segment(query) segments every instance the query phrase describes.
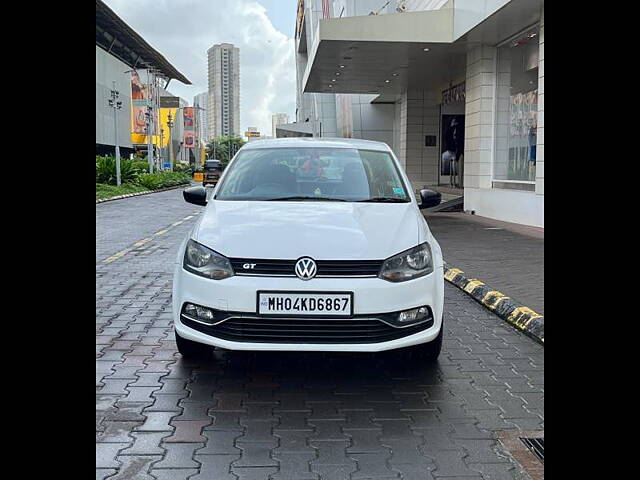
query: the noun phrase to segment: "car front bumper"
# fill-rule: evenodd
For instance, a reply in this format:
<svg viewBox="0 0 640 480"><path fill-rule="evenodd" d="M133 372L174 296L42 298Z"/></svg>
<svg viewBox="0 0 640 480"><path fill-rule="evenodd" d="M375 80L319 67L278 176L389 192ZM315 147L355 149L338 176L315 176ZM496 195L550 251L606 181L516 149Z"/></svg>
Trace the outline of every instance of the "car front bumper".
<svg viewBox="0 0 640 480"><path fill-rule="evenodd" d="M181 265L176 265L173 286L173 315L175 330L181 337L197 342L232 350L279 351L315 351L374 352L395 349L430 342L438 335L442 324L444 293L443 267L436 268L433 273L407 282L393 283L377 278L316 278L305 282L295 277L264 277L236 276L217 281L198 276L184 270ZM350 291L354 293L353 301L354 315L374 317L379 314L410 309L426 305L431 308L433 320L430 326L416 333L412 333L392 340L375 343L303 343L303 341L292 343L278 343L225 340L199 331L184 324L179 317L183 304L188 302L223 311L240 312L256 317L256 292L268 290L303 292L307 291L340 292Z"/></svg>

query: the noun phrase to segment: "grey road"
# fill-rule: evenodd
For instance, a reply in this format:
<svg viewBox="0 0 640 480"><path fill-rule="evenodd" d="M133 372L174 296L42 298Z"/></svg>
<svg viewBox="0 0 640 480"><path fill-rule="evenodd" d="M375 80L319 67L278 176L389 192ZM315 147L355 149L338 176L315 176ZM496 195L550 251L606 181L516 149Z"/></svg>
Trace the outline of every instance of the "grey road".
<svg viewBox="0 0 640 480"><path fill-rule="evenodd" d="M215 351L209 360L186 361L176 352L171 319L171 276L176 249L202 209L182 202L180 189L96 205L96 479L298 479L500 479L527 478L495 439L502 432L544 429L544 348L519 333L452 286L447 285L444 317L445 335L443 352L437 364L406 364L395 354L249 353Z"/></svg>

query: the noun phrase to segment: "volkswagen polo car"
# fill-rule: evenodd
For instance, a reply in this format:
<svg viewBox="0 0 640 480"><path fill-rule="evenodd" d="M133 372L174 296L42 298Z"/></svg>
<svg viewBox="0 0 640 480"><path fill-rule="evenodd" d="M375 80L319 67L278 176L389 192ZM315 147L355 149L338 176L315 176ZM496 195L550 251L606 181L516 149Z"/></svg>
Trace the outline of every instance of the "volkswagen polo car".
<svg viewBox="0 0 640 480"><path fill-rule="evenodd" d="M384 143L350 139L287 138L252 142L242 147L229 164L209 198L202 186L184 189L185 200L206 207L179 249L176 259L173 288L173 310L177 346L182 356L199 356L214 347L235 350L375 352L402 348L422 358L436 359L441 349L444 287L442 252L419 209L439 204L441 195L429 190L421 190L419 205L406 175L391 149Z"/></svg>

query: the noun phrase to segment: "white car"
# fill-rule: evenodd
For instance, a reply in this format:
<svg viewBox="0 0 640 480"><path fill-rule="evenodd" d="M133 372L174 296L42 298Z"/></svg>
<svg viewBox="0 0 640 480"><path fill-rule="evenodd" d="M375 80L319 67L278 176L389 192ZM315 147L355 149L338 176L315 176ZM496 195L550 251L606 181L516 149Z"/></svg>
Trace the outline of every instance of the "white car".
<svg viewBox="0 0 640 480"><path fill-rule="evenodd" d="M390 148L384 143L351 139L286 138L249 143L242 147L231 161L207 201L205 189L199 186L184 189L185 201L207 206L178 251L173 282L173 306L176 343L182 356L199 356L215 347L233 350L375 352L408 347L405 351L422 359L437 359L441 349L444 293L443 262L440 246L431 233L420 209L440 204L440 193L422 189L420 206L416 201L407 177Z"/></svg>

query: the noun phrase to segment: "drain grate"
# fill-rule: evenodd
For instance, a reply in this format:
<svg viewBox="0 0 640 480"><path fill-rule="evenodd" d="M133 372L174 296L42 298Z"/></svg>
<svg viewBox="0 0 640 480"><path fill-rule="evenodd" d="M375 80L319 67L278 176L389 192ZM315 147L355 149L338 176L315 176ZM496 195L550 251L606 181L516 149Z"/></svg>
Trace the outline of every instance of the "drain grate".
<svg viewBox="0 0 640 480"><path fill-rule="evenodd" d="M544 437L540 438L526 438L520 437L520 439L529 450L536 455L537 458L544 464Z"/></svg>

